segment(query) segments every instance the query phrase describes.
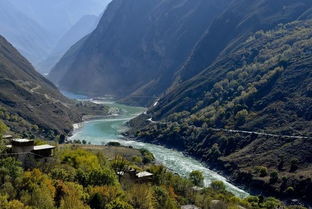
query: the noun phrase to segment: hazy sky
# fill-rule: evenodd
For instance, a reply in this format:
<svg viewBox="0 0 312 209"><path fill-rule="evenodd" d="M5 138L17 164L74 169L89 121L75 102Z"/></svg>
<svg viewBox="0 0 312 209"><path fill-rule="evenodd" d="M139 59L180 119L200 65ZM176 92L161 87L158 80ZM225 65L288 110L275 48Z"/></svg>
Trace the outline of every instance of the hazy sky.
<svg viewBox="0 0 312 209"><path fill-rule="evenodd" d="M76 23L85 15L100 15L104 10L106 6L110 0L10 0L11 3L15 5L16 8L20 10L31 18L37 22L48 31L54 35L60 37L64 34Z"/></svg>
<svg viewBox="0 0 312 209"><path fill-rule="evenodd" d="M52 52L58 44L61 39L64 40L64 35L67 41L65 49L73 44L85 35L90 32L93 26L88 26L93 22L85 22L79 21L83 18L90 15L100 16L104 11L107 5L112 0L0 0L0 35L3 35L7 39L34 65L36 65L50 57ZM86 30L76 31L69 33L78 22L87 25L85 26ZM49 65L53 65L57 61L56 57ZM69 35L74 35L74 37L66 37ZM66 51L60 51L61 55ZM80 25L80 27L84 28L84 25Z"/></svg>

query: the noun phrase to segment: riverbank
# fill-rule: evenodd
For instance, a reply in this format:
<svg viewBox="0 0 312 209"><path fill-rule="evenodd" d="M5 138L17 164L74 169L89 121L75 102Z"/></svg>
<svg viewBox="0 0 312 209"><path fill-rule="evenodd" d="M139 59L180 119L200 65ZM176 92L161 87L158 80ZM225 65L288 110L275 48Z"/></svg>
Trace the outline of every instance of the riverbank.
<svg viewBox="0 0 312 209"><path fill-rule="evenodd" d="M245 196L249 194L244 191L249 191L253 194L261 194L261 191L257 192L246 185L246 182L242 182L236 181L232 172L223 168L221 164L215 164L207 163L202 157L202 155L197 155L191 152L188 152L181 148L178 152L176 146L168 146L165 148L158 143L158 145L147 143L138 142L122 134L128 129L128 122L145 111L145 108L135 107L114 103L113 101L97 100L90 100L95 103L107 104L116 111L118 109L118 114L112 115L108 117L92 118L88 118L94 120L88 120L81 124L81 125L72 138L73 140L77 139L81 139L91 143L100 145L105 144L111 141L116 141L126 146L131 146L139 148L147 148L154 154L159 163L163 164L175 173L186 177L192 170L200 170L204 172L206 186L213 180L221 180L225 182L230 191L239 196ZM232 185L240 185L239 187L245 189L240 189ZM213 168L212 171L206 167Z"/></svg>
<svg viewBox="0 0 312 209"><path fill-rule="evenodd" d="M172 127L168 127L164 124L156 124L152 124L142 131L138 130L137 135L134 139L144 142L158 144L171 148L177 149L197 159L202 162L208 167L216 171L223 176L226 176L229 181L236 185L240 185L240 187L254 195L270 196L274 196L284 200L290 204L304 203L305 206L309 206L309 189L311 182L307 181L303 178L300 181L300 176L302 176L304 171L290 172L285 163L280 170L269 169L263 166L267 165L262 163L262 167L255 164L247 164L249 161L228 154L226 155L221 153L229 152L229 150L237 150L239 145L243 147L256 137L259 141L259 136L252 135L242 138L236 135L233 141L233 135L221 134L217 136L212 133L206 132L198 137L199 139L190 140L186 137L190 135L181 134L178 132L174 132ZM262 148L260 145L252 151L259 153ZM265 171L265 174L261 174L255 169L261 169ZM282 142L281 138L273 138L281 143ZM152 127L157 127L163 129L160 131ZM193 131L194 134L198 133L195 127ZM250 160L248 153L244 157ZM273 179L274 170L277 177ZM140 124L137 120L136 122L131 123ZM291 185L298 185L295 187L291 187ZM202 146L197 146L200 142ZM307 140L305 139L297 139L300 140ZM286 181L289 185L285 184ZM284 140L290 140L289 138ZM260 139L265 141L266 139Z"/></svg>
<svg viewBox="0 0 312 209"><path fill-rule="evenodd" d="M73 147L77 148L82 149L93 151L100 151L110 160L114 160L116 156L121 156L126 159L126 160L131 161L136 157L143 157L140 151L136 149L130 148L132 147L118 146L96 145L92 145L74 144L64 144L59 146L59 148L63 149L65 148L69 149Z"/></svg>
<svg viewBox="0 0 312 209"><path fill-rule="evenodd" d="M205 185L208 186L212 181L217 180L223 181L229 191L240 197L244 197L248 196L248 193L229 183L228 180L215 172L210 170L198 161L190 157L185 156L183 153L172 149L168 149L162 146L130 140L124 137L122 133L128 130L127 122L145 111L145 108L135 107L113 103L114 102L109 102L110 107L120 109L119 114L112 117L104 118L93 120L89 120L82 123L79 128L75 130L69 140L83 140L94 145L104 145L112 141L118 142L125 146L131 146L138 149L144 148L153 153L158 163L162 164L173 172L185 177L194 170L199 170L203 172L205 177Z"/></svg>

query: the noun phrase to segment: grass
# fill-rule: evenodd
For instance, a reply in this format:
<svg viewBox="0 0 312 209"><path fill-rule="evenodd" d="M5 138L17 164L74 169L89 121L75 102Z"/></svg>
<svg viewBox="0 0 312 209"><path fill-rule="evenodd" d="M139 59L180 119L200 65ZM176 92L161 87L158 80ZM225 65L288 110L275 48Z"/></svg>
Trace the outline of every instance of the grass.
<svg viewBox="0 0 312 209"><path fill-rule="evenodd" d="M136 149L130 147L118 146L114 146L96 145L60 145L60 148L64 148L72 146L75 146L84 149L88 150L103 151L103 153L107 158L112 160L113 159L117 156L121 156L130 161L132 161L133 157L138 157L136 156L143 157L140 151Z"/></svg>

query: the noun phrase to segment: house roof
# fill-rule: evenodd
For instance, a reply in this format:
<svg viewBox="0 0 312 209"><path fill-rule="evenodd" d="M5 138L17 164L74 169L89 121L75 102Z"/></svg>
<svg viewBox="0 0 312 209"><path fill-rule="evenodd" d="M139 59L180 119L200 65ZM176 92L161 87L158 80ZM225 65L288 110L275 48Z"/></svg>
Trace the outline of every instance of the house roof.
<svg viewBox="0 0 312 209"><path fill-rule="evenodd" d="M14 137L11 135L3 135L2 138L5 139L9 139Z"/></svg>
<svg viewBox="0 0 312 209"><path fill-rule="evenodd" d="M191 188L195 191L202 191L204 189L201 187L195 186Z"/></svg>
<svg viewBox="0 0 312 209"><path fill-rule="evenodd" d="M147 177L153 176L153 174L146 171L138 173L136 175L138 178Z"/></svg>
<svg viewBox="0 0 312 209"><path fill-rule="evenodd" d="M34 146L34 149L32 150L36 151L41 150L53 149L57 148L55 146L47 145L40 145L38 146Z"/></svg>
<svg viewBox="0 0 312 209"><path fill-rule="evenodd" d="M25 143L30 142L33 140L25 139L13 139L14 142Z"/></svg>
<svg viewBox="0 0 312 209"><path fill-rule="evenodd" d="M180 209L201 209L197 207L198 206L192 205L185 205L180 207L182 208Z"/></svg>

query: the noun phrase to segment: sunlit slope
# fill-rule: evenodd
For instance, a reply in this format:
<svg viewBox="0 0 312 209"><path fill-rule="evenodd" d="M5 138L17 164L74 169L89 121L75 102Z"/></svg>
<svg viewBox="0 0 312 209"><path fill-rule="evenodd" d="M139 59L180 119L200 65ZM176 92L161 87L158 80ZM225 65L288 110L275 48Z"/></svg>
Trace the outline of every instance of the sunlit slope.
<svg viewBox="0 0 312 209"><path fill-rule="evenodd" d="M23 57L19 53L15 48L2 37L0 37L0 117L11 129L14 132L26 135L30 133L36 136L48 137L52 137L58 134L64 134L69 133L72 128L73 121L79 121L80 115L73 112L67 105L72 104L71 101L62 96L54 85L34 70L30 63Z"/></svg>

